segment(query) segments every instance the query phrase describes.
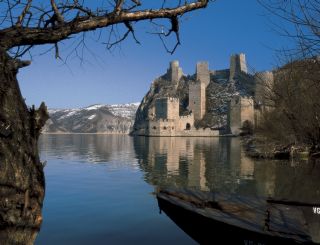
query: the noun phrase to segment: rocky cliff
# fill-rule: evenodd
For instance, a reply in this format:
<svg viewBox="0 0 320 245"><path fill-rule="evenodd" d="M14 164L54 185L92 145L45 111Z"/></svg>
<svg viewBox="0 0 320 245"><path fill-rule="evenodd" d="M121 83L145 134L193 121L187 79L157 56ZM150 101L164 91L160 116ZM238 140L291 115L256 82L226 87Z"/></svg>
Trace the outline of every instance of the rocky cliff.
<svg viewBox="0 0 320 245"><path fill-rule="evenodd" d="M132 103L130 104L104 105L100 104L90 106L85 108L73 109L48 109L50 117L43 129L42 133L93 133L128 134L131 130L139 103Z"/></svg>

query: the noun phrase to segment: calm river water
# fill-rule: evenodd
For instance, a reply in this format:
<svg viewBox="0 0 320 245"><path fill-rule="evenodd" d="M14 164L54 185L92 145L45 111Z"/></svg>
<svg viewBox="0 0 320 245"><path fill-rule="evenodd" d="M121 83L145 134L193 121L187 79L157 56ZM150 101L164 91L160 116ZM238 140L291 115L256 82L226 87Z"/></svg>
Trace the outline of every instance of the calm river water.
<svg viewBox="0 0 320 245"><path fill-rule="evenodd" d="M160 215L156 197L152 194L156 186L166 186L185 187L218 192L239 194L249 196L263 196L281 199L297 200L314 203L320 201L320 165L306 162L256 161L244 156L239 139L235 138L151 138L108 135L42 135L40 141L41 161L48 161L45 168L46 184L46 193L43 211L43 223L35 244L172 244L197 244L163 213ZM320 230L320 225L316 229Z"/></svg>

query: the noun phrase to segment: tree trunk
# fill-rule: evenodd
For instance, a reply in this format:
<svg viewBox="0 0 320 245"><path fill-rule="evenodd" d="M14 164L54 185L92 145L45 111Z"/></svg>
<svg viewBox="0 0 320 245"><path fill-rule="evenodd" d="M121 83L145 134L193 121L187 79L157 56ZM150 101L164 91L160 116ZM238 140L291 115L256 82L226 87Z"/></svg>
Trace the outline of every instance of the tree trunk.
<svg viewBox="0 0 320 245"><path fill-rule="evenodd" d="M43 202L45 190L45 184L43 166L39 159L37 143L41 128L44 124L48 117L47 111L43 102L38 110L33 109L28 109L22 97L16 76L18 69L30 63L10 58L5 51L0 48L0 198L0 240L2 244L33 244L40 227L42 219L41 210Z"/></svg>

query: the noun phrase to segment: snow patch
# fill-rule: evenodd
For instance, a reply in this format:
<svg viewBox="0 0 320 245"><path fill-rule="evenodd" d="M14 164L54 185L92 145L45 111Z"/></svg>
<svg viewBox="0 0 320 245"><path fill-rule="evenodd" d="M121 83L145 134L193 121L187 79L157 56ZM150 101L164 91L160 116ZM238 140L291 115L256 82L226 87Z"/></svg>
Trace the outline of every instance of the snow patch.
<svg viewBox="0 0 320 245"><path fill-rule="evenodd" d="M91 115L91 116L87 118L90 120L91 120L95 118L97 116L95 115Z"/></svg>
<svg viewBox="0 0 320 245"><path fill-rule="evenodd" d="M140 104L140 102L135 102L133 103L119 104L112 104L108 106L111 107L117 107L121 108L130 107L138 107Z"/></svg>
<svg viewBox="0 0 320 245"><path fill-rule="evenodd" d="M73 111L72 109L69 113L68 111L68 114L65 115L65 117L69 117L77 113L79 111L75 109Z"/></svg>
<svg viewBox="0 0 320 245"><path fill-rule="evenodd" d="M84 108L86 110L96 110L100 108L106 106L101 104L97 104L95 105L94 105Z"/></svg>
<svg viewBox="0 0 320 245"><path fill-rule="evenodd" d="M66 114L65 114L58 118L58 120L61 120L72 116L79 112L79 109L70 109L66 110L62 110L63 113L68 113ZM60 111L55 111L58 112ZM50 116L50 111L49 114Z"/></svg>

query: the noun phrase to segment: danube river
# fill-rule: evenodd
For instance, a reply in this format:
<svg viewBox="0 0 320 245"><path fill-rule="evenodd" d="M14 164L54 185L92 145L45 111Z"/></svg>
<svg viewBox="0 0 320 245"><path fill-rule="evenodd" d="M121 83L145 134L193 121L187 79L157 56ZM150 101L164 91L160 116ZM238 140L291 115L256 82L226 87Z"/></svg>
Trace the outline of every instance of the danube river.
<svg viewBox="0 0 320 245"><path fill-rule="evenodd" d="M109 135L42 135L39 144L41 160L45 161L46 193L43 210L43 223L35 244L165 244L197 244L163 213L159 213L158 203L153 193L157 186L185 187L194 189L246 196L255 196L315 203L320 200L320 165L303 161L254 161L244 155L239 138L152 138ZM320 241L319 224L315 222L314 227L316 240Z"/></svg>

